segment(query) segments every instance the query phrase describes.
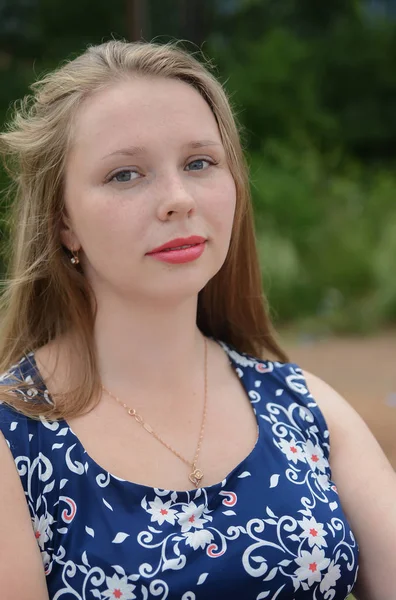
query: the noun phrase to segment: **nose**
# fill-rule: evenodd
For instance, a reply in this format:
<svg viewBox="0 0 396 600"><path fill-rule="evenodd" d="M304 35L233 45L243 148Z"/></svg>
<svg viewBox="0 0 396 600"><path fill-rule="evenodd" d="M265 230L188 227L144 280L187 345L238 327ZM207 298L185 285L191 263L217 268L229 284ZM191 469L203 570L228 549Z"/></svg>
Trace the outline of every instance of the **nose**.
<svg viewBox="0 0 396 600"><path fill-rule="evenodd" d="M157 214L158 218L163 221L174 220L188 218L193 215L196 205L195 200L190 190L186 186L181 176L174 174L163 178L158 182L159 190L159 196L160 200L158 205Z"/></svg>

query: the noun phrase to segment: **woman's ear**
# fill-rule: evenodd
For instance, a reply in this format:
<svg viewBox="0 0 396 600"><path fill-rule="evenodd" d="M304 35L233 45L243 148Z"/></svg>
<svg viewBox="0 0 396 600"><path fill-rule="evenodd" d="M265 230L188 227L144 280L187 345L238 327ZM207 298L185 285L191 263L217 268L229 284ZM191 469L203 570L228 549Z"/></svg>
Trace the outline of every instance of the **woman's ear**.
<svg viewBox="0 0 396 600"><path fill-rule="evenodd" d="M70 219L65 213L62 217L60 232L60 238L62 245L69 249L71 251L77 251L81 249L81 245L77 237L72 228Z"/></svg>

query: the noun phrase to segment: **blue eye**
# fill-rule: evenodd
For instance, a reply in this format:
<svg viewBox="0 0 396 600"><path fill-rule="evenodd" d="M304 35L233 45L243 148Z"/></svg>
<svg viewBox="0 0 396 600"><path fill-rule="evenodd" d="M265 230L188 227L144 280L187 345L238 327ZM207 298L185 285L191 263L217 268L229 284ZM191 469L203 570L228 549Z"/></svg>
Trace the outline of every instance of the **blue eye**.
<svg viewBox="0 0 396 600"><path fill-rule="evenodd" d="M129 182L136 178L136 177L133 176L139 176L139 175L136 171L130 170L122 170L115 174L110 178L110 181L115 181L119 183Z"/></svg>
<svg viewBox="0 0 396 600"><path fill-rule="evenodd" d="M214 163L212 163L207 160L203 159L196 159L191 162L186 166L187 170L203 170L207 168L207 166L209 166ZM206 166L203 165L206 164Z"/></svg>

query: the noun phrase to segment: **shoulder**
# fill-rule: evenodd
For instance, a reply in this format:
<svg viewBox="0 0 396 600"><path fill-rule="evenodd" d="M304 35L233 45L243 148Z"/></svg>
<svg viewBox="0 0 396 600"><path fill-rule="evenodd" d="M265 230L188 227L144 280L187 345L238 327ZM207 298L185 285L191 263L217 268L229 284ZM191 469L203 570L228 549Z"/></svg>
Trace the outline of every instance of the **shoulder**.
<svg viewBox="0 0 396 600"><path fill-rule="evenodd" d="M332 469L340 479L349 478L349 484L356 478L360 477L362 482L369 476L370 468L374 471L383 470L391 472L392 470L378 442L363 419L347 400L323 380L311 373L303 372L311 394L315 399L328 425L331 441L331 461Z"/></svg>
<svg viewBox="0 0 396 600"><path fill-rule="evenodd" d="M307 371L302 371L306 381L308 389L318 405L327 423L332 441L332 451L333 459L340 450L347 445L349 439L365 436L369 434L368 428L364 421L346 399L327 383L315 375Z"/></svg>
<svg viewBox="0 0 396 600"><path fill-rule="evenodd" d="M38 371L34 353L32 352L22 357L17 363L8 368L6 372L0 374L0 402L13 404L12 400L16 397L21 400L31 403L41 403L50 401L47 391Z"/></svg>
<svg viewBox="0 0 396 600"><path fill-rule="evenodd" d="M222 342L218 342L228 356L229 360L234 367L237 373L240 378L248 378L251 382L257 386L261 386L261 382L265 381L265 387L270 396L274 394L279 398L282 396L284 391L288 391L290 398L306 404L311 402L314 406L314 400L309 388L306 375L300 366L292 362L286 363L268 359L260 358L238 350L228 344Z"/></svg>
<svg viewBox="0 0 396 600"><path fill-rule="evenodd" d="M10 366L8 370L0 375L0 430L14 454L26 452L31 438L38 425L39 421L28 416L28 411L24 412L24 405L46 403L45 392L41 388L36 371L33 354L28 354L20 359L16 364Z"/></svg>
<svg viewBox="0 0 396 600"><path fill-rule="evenodd" d="M8 370L0 374L0 427L6 423L12 421L19 420L24 416L13 407L13 402L17 396L23 397L26 395L24 383L29 384L29 378L27 373L24 373L24 368L27 358L24 357L15 364L9 367Z"/></svg>
<svg viewBox="0 0 396 600"><path fill-rule="evenodd" d="M302 370L302 372L309 388L313 393L313 395L319 395L321 400L320 399L320 404L324 406L326 409L330 408L330 409L336 405L347 405L346 400L333 388L323 380L309 371Z"/></svg>
<svg viewBox="0 0 396 600"><path fill-rule="evenodd" d="M254 404L257 410L264 410L270 414L272 419L277 415L282 415L300 429L301 433L308 438L314 432L325 454L329 454L329 434L326 420L310 389L302 369L296 363L287 363L259 358L239 351L224 344L221 344L225 350L238 375L243 381L250 399Z"/></svg>
<svg viewBox="0 0 396 600"><path fill-rule="evenodd" d="M37 370L35 362L34 353L32 352L21 357L16 363L12 365L4 372L0 374L0 391L2 391L9 387L14 387L16 388L21 384L31 385L37 378Z"/></svg>

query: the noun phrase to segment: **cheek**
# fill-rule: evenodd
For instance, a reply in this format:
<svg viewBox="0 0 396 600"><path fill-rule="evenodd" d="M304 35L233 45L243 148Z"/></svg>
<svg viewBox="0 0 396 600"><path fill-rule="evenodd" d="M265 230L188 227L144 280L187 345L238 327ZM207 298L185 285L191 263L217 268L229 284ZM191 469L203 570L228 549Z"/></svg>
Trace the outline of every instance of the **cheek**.
<svg viewBox="0 0 396 600"><path fill-rule="evenodd" d="M210 214L210 219L217 232L220 233L225 242L230 239L235 212L236 202L236 189L234 181L230 175L223 184L215 189L208 210Z"/></svg>
<svg viewBox="0 0 396 600"><path fill-rule="evenodd" d="M106 262L119 261L124 255L130 257L132 252L142 245L147 217L137 204L113 195L109 197L99 193L95 194L91 192L88 196L80 197L81 201L72 208L70 212L74 223L77 235L89 261L105 260Z"/></svg>

